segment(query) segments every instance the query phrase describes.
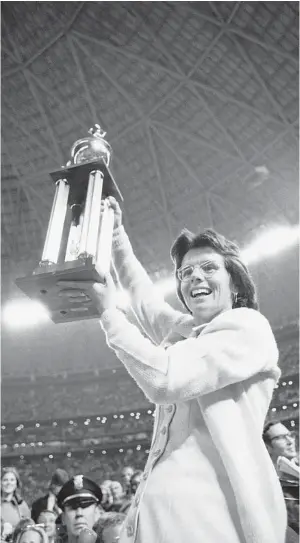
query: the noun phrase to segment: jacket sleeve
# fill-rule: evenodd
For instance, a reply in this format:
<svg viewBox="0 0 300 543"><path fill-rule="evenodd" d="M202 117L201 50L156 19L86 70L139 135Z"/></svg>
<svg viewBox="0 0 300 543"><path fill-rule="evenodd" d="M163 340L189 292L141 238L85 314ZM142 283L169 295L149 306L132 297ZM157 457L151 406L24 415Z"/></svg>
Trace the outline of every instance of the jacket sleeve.
<svg viewBox="0 0 300 543"><path fill-rule="evenodd" d="M277 365L278 351L274 336L267 320L257 311L245 307L224 312L207 325L199 336L181 340L167 349L155 345L141 334L135 326L128 322L125 316L119 310L109 310L103 313L101 323L106 335L108 345L112 347L129 372L149 399L155 403L171 403L188 400L217 390L234 383L244 381L261 372L273 373L275 379L279 373Z"/></svg>
<svg viewBox="0 0 300 543"><path fill-rule="evenodd" d="M133 250L128 237L122 225L114 232L113 241L113 263L120 282L123 288L128 291L130 296L132 309L139 324L148 337L156 344L160 344L164 338L168 335L171 329L177 329L179 333L181 325L191 318L183 313L177 311L170 306L159 293L145 270L134 254Z"/></svg>

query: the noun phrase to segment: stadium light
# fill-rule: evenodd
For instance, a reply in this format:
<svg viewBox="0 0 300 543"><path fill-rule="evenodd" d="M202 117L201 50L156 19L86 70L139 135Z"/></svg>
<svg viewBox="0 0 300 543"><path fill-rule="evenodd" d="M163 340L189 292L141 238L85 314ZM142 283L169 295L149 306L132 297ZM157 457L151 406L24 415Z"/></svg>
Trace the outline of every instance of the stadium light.
<svg viewBox="0 0 300 543"><path fill-rule="evenodd" d="M251 264L265 259L277 255L278 253L291 247L297 243L299 239L299 225L292 227L283 226L275 228L266 232L261 235L252 243L247 248L242 251L242 257L246 264Z"/></svg>
<svg viewBox="0 0 300 543"><path fill-rule="evenodd" d="M9 302L3 307L2 314L2 322L6 324L9 328L18 329L33 327L50 322L50 315L45 305L38 301L24 298L25 299L14 300ZM124 290L117 291L117 303L118 307L125 310L130 304L130 295Z"/></svg>
<svg viewBox="0 0 300 543"><path fill-rule="evenodd" d="M26 328L35 326L49 321L49 314L45 306L41 302L25 299L19 299L7 303L2 312L2 316L3 322L12 328Z"/></svg>

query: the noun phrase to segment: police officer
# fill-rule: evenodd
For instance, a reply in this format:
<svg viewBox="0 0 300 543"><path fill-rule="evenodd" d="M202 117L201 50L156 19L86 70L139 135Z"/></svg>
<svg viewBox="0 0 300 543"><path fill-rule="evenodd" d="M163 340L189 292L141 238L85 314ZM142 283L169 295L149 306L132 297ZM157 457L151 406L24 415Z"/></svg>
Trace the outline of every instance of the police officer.
<svg viewBox="0 0 300 543"><path fill-rule="evenodd" d="M101 515L101 508L102 492L99 486L93 481L82 475L76 475L63 486L57 497L58 506L62 509L62 521L66 528L68 543L74 543L78 541L79 534L91 531L94 525L99 519Z"/></svg>

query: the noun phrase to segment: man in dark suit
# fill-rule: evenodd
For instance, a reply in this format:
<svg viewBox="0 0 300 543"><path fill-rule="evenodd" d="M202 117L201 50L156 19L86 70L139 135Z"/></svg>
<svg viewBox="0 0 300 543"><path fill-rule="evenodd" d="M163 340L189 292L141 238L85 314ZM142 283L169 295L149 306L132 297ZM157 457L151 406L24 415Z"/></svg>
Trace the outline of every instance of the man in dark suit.
<svg viewBox="0 0 300 543"><path fill-rule="evenodd" d="M288 526L299 535L299 460L296 443L296 437L295 433L289 430L280 420L267 423L264 429L263 438L269 453L272 459L280 480L286 504L288 516ZM287 468L284 467L284 460L286 464ZM293 467L296 474L293 474Z"/></svg>

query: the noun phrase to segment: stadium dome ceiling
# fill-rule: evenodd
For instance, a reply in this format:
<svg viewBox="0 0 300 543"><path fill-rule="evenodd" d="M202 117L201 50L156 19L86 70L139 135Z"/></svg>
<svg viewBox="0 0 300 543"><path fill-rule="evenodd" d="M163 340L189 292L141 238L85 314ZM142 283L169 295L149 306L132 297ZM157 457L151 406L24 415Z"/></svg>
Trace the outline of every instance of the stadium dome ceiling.
<svg viewBox="0 0 300 543"><path fill-rule="evenodd" d="M2 217L2 300L19 295L13 280L35 269L41 255L55 189L47 173L67 162L71 145L86 133L96 121L107 131L107 138L113 148L112 170L124 196L124 221L137 255L153 277L165 276L171 269L169 250L172 241L184 225L192 230L210 226L245 246L258 232L275 225L298 224L298 2L2 2ZM259 283L264 312L278 324L281 318L295 318L297 313L297 257L293 251L284 256L285 266L264 262L254 272Z"/></svg>

